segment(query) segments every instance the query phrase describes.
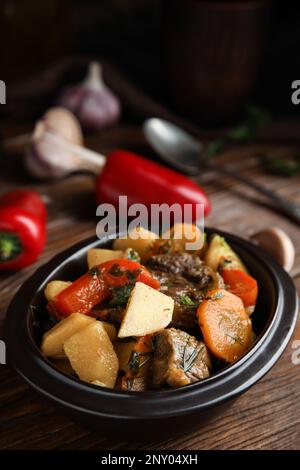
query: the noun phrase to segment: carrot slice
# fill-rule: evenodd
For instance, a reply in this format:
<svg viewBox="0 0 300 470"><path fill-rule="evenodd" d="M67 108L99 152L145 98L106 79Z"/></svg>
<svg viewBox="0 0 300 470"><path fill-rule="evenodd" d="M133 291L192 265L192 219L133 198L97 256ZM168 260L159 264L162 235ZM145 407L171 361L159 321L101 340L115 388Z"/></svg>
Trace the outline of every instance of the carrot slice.
<svg viewBox="0 0 300 470"><path fill-rule="evenodd" d="M254 278L244 272L240 270L223 270L221 274L223 278L226 285L228 285L228 291L238 296L242 300L245 307L255 306L257 298L258 293L258 289L257 282Z"/></svg>
<svg viewBox="0 0 300 470"><path fill-rule="evenodd" d="M242 301L235 295L223 289L216 289L209 292L207 298L199 306L197 312L197 316L200 328L207 346L216 357L229 363L233 362L242 356L252 344L252 326L251 321L244 308Z"/></svg>

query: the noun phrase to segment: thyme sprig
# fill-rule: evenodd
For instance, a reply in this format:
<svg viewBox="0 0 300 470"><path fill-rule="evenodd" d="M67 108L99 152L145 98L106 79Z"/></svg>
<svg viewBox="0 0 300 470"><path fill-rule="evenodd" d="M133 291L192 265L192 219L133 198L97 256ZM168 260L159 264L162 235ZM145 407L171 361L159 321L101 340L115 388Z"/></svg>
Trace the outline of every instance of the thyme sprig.
<svg viewBox="0 0 300 470"><path fill-rule="evenodd" d="M198 347L194 348L192 352L188 355L188 347L190 339L190 337L189 336L185 345L183 353L183 365L182 367L184 372L186 373L193 367L194 363L203 347L203 346Z"/></svg>
<svg viewBox="0 0 300 470"><path fill-rule="evenodd" d="M133 351L130 357L128 364L129 369L130 369L133 374L137 374L137 373L151 358L152 353L150 352L145 352L145 353ZM146 358L142 361L140 359L144 357Z"/></svg>
<svg viewBox="0 0 300 470"><path fill-rule="evenodd" d="M227 336L233 340L234 342L239 344L243 346L244 344L244 343L241 337L236 335L233 335L229 333L225 333L226 335Z"/></svg>
<svg viewBox="0 0 300 470"><path fill-rule="evenodd" d="M182 305L191 306L195 306L195 302L187 295L184 294L179 297L179 300Z"/></svg>

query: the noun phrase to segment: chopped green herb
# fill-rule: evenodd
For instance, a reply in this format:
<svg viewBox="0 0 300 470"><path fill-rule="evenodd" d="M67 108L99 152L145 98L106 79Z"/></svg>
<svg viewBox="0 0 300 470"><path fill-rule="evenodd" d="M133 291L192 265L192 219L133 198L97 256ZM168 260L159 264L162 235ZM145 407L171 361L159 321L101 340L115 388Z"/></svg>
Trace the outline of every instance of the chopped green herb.
<svg viewBox="0 0 300 470"><path fill-rule="evenodd" d="M110 301L109 302L109 307L116 307L121 305L125 305L128 301L129 297L134 286L134 284L126 284L125 286L117 287L112 289L112 297Z"/></svg>
<svg viewBox="0 0 300 470"><path fill-rule="evenodd" d="M130 248L126 250L127 259L138 262L140 261L140 257L138 253L138 252L131 248Z"/></svg>
<svg viewBox="0 0 300 470"><path fill-rule="evenodd" d="M137 277L138 277L141 272L141 269L136 269L132 271L129 271L129 270L124 273L127 275L127 276L129 280L134 281L135 281Z"/></svg>
<svg viewBox="0 0 300 470"><path fill-rule="evenodd" d="M184 305L191 306L195 306L195 302L187 295L181 295L179 299L181 304Z"/></svg>
<svg viewBox="0 0 300 470"><path fill-rule="evenodd" d="M90 277L99 276L100 272L99 273L99 268L96 266L92 267L88 272L88 275L92 276Z"/></svg>
<svg viewBox="0 0 300 470"><path fill-rule="evenodd" d="M124 270L120 269L120 266L116 263L117 264L112 264L114 265L110 268L109 272L112 276L119 277L124 275Z"/></svg>
<svg viewBox="0 0 300 470"><path fill-rule="evenodd" d="M138 373L137 372L139 368L139 364L140 360L139 355L136 351L133 351L131 354L128 364L129 369L134 373Z"/></svg>

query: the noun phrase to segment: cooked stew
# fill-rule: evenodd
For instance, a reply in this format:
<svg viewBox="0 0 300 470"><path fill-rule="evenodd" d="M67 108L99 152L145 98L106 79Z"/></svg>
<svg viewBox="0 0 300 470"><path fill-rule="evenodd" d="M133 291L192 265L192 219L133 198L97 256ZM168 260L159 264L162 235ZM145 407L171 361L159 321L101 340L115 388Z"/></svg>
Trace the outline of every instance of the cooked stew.
<svg viewBox="0 0 300 470"><path fill-rule="evenodd" d="M41 351L60 370L94 385L122 390L141 391L152 389L175 388L201 381L243 356L251 347L254 338L251 316L255 308L258 292L257 281L248 273L245 265L222 236L215 234L208 240L195 225L187 227L195 236L203 239L202 248L196 251L186 251L185 226L177 223L169 233L168 238L158 236L144 229L136 229L136 238L116 239L112 249L90 249L87 254L87 272L74 282L58 280L52 281L46 286L45 293L49 315L56 323L42 336Z"/></svg>

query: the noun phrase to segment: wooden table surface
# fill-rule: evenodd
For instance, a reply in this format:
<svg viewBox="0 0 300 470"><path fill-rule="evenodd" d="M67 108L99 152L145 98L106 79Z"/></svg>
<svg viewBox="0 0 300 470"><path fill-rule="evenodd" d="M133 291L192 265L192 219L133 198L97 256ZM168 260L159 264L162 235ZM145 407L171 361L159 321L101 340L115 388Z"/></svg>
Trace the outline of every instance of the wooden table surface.
<svg viewBox="0 0 300 470"><path fill-rule="evenodd" d="M107 440L98 432L91 432L75 424L58 410L53 403L33 390L7 366L0 366L0 449L95 449L99 450L118 449L261 449L300 449L300 367L292 364L292 341L300 338L300 322L298 321L294 336L283 356L268 375L241 397L225 412L192 434L187 434L182 429L182 436L174 440L160 440L158 431L158 441L146 443ZM95 234L95 212L93 198L93 182L89 176L74 176L66 180L43 184L37 184L28 178L14 156L6 156L1 166L0 177L0 191L22 186L33 186L49 199L48 244L37 264L19 273L10 275L0 273L0 338L2 334L6 309L15 292L25 279L40 265L62 250L85 238ZM234 232L245 238L257 230L272 225L280 226L289 233L296 246L296 261L292 273L296 284L300 289L300 228L264 204L258 204L260 197L241 185L212 173L206 173L200 179L211 199L213 211L206 221L207 225ZM288 179L264 174L258 166L254 156L258 146L251 146L228 152L219 159L220 164L226 161L257 180L300 203L299 177ZM104 153L121 146L142 151L146 147L139 127L125 125L88 138L88 146ZM3 135L13 135L17 129L8 126Z"/></svg>

